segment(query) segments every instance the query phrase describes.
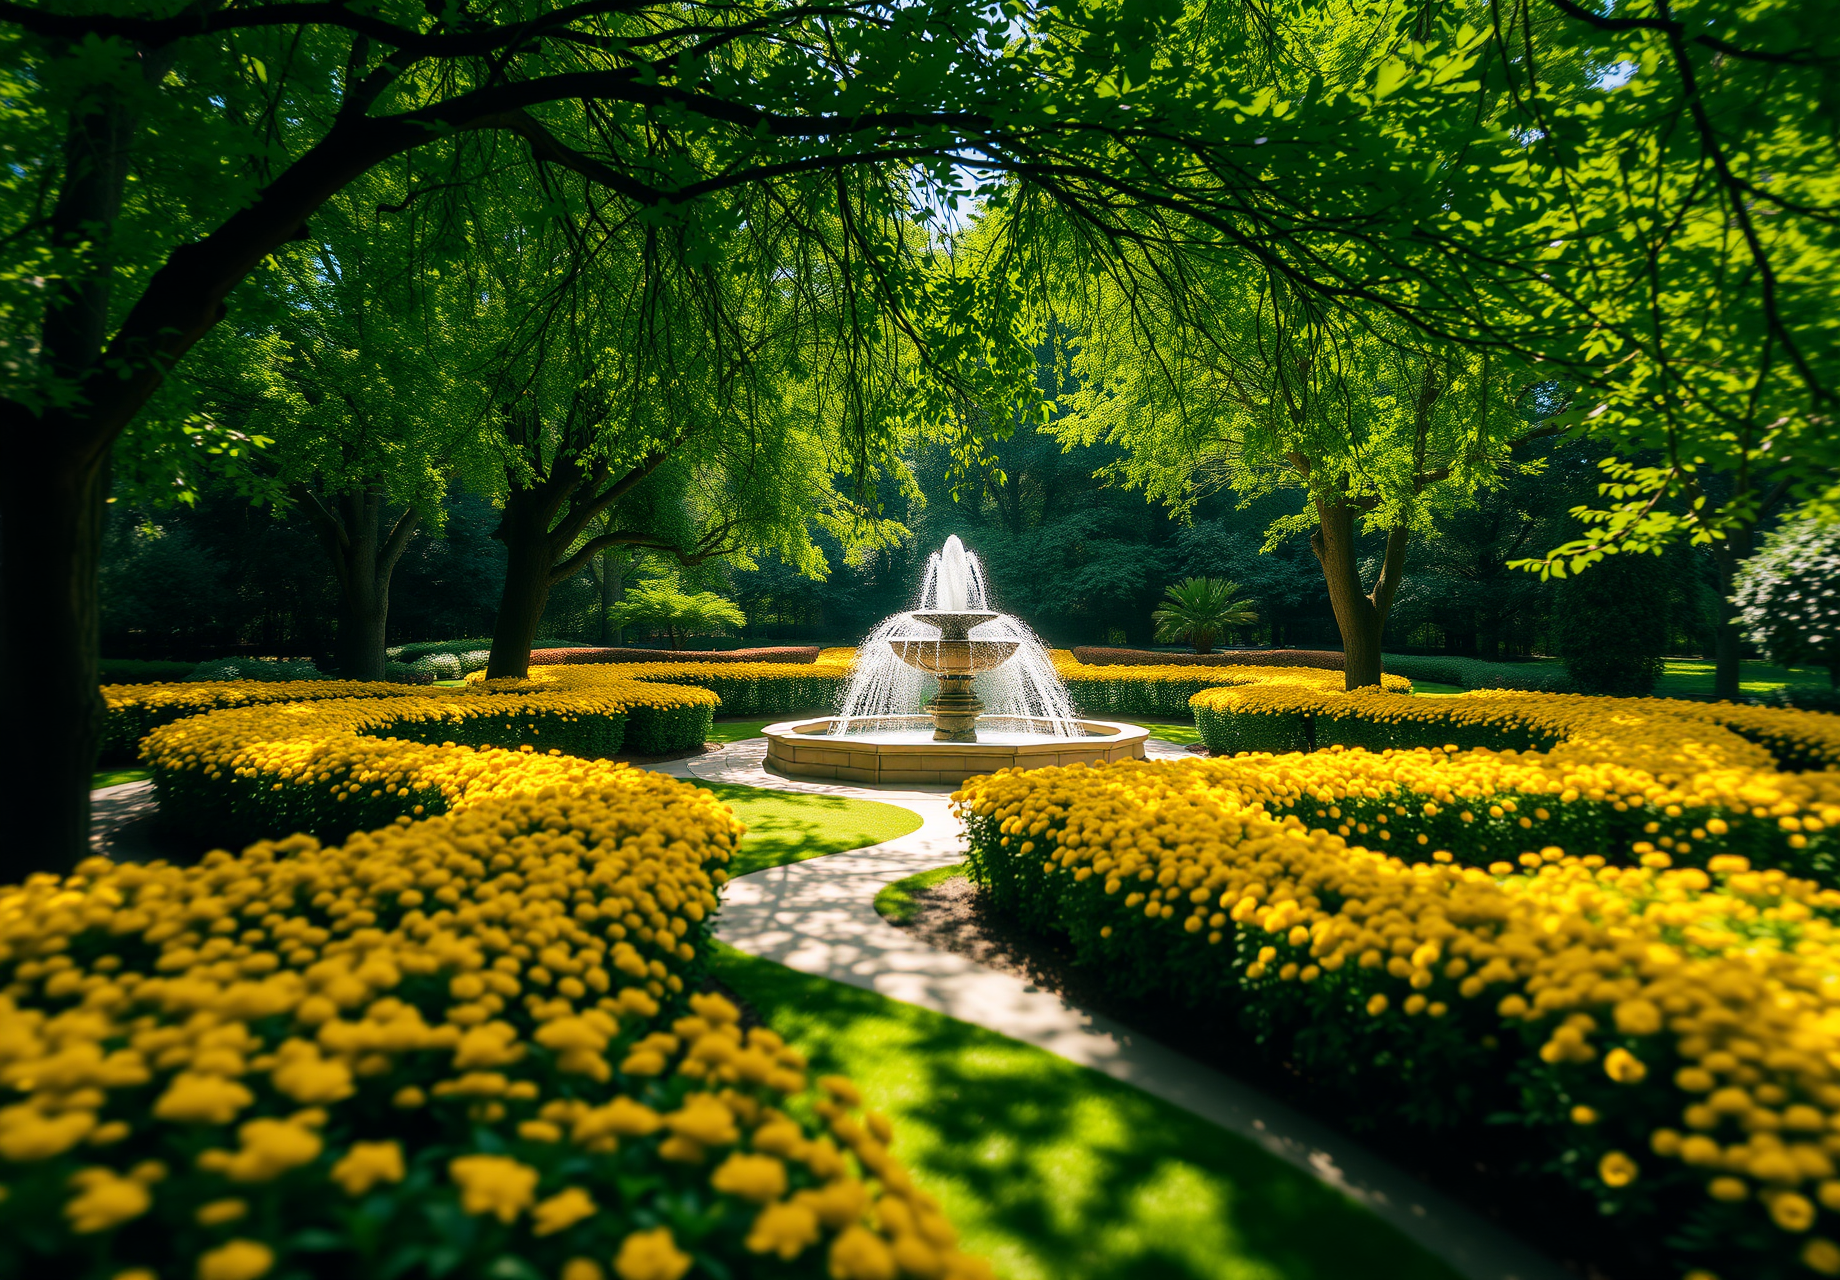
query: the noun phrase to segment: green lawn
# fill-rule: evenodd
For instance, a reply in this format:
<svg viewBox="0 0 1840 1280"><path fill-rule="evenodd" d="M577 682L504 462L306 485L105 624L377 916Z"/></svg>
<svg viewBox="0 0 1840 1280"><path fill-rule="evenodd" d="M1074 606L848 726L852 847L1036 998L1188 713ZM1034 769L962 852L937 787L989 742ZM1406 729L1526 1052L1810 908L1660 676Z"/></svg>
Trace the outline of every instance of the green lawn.
<svg viewBox="0 0 1840 1280"><path fill-rule="evenodd" d="M1144 719L1140 718L1127 722L1150 729L1150 737L1181 745L1188 745L1201 742L1199 730L1191 721Z"/></svg>
<svg viewBox="0 0 1840 1280"><path fill-rule="evenodd" d="M93 775L92 790L145 780L151 777L150 771L142 768L116 768L95 771Z"/></svg>
<svg viewBox="0 0 1840 1280"><path fill-rule="evenodd" d="M1413 680L1412 685L1414 695L1449 695L1464 692L1463 687L1458 685L1422 680Z"/></svg>
<svg viewBox="0 0 1840 1280"><path fill-rule="evenodd" d="M919 814L894 805L849 797L777 791L734 784L696 782L700 786L716 793L749 828L737 858L727 868L732 876L880 843L913 832L923 823Z"/></svg>
<svg viewBox="0 0 1840 1280"><path fill-rule="evenodd" d="M1454 1272L1351 1202L1253 1145L1126 1085L995 1033L856 988L809 976L718 946L713 971L812 1059L813 1071L848 1074L896 1127L894 1154L941 1203L962 1234L965 1248L989 1258L1005 1280L1454 1280Z"/></svg>
<svg viewBox="0 0 1840 1280"><path fill-rule="evenodd" d="M905 924L912 918L917 906L913 895L965 873L966 865L962 863L928 870L887 885L875 897L873 904L877 912L895 924Z"/></svg>
<svg viewBox="0 0 1840 1280"><path fill-rule="evenodd" d="M709 740L714 742L729 743L760 736L765 726L789 718L781 716L768 719L742 718L736 719L718 719L714 721Z"/></svg>
<svg viewBox="0 0 1840 1280"><path fill-rule="evenodd" d="M1811 686L1827 688L1830 682L1827 671L1822 668L1786 668L1755 661L1745 661L1740 667L1740 689L1744 694L1756 696L1789 686ZM1669 660L1654 691L1656 696L1712 695L1714 689L1714 663L1710 661Z"/></svg>

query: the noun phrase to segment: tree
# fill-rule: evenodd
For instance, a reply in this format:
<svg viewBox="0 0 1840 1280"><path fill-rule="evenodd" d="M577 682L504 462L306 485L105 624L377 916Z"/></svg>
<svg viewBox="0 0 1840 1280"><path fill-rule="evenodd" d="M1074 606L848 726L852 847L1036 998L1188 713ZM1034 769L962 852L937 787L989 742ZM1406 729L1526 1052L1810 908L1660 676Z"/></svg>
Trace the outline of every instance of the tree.
<svg viewBox="0 0 1840 1280"><path fill-rule="evenodd" d="M1540 378L1503 356L1425 338L1384 316L1325 310L1271 278L1221 264L1174 289L1153 278L1073 279L1064 297L1061 313L1079 318L1069 358L1080 385L1052 428L1068 445L1107 442L1125 451L1105 473L1182 513L1211 490L1230 489L1246 501L1284 487L1302 491L1304 509L1271 525L1267 544L1307 528L1342 636L1348 689L1380 683L1382 633L1402 577L1410 539L1498 484L1517 443L1542 432L1528 422L1542 407ZM1385 549L1371 583L1364 582L1356 538L1362 527L1385 534Z"/></svg>
<svg viewBox="0 0 1840 1280"><path fill-rule="evenodd" d="M1785 666L1808 664L1826 666L1833 686L1840 687L1840 523L1804 513L1789 520L1765 539L1762 549L1746 563L1729 603L1738 610L1737 620L1747 638L1759 645L1774 663Z"/></svg>
<svg viewBox="0 0 1840 1280"><path fill-rule="evenodd" d="M1231 581L1202 577L1191 577L1168 587L1164 603L1153 612L1157 642L1162 643L1189 642L1198 654L1211 653L1214 644L1229 628L1253 625L1258 621L1258 616L1250 601L1238 598L1239 586Z"/></svg>
<svg viewBox="0 0 1840 1280"><path fill-rule="evenodd" d="M670 580L654 580L629 587L624 600L609 611L610 620L616 628L643 627L666 632L672 650L680 649L680 637L702 635L715 636L726 635L747 625L746 614L735 603L709 591L685 592Z"/></svg>

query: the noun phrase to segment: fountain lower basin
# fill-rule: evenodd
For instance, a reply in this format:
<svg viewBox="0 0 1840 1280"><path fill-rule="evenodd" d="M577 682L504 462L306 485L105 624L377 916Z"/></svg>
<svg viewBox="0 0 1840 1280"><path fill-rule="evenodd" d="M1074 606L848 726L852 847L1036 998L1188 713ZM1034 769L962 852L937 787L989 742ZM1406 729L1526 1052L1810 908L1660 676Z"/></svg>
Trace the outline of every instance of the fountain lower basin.
<svg viewBox="0 0 1840 1280"><path fill-rule="evenodd" d="M768 741L767 769L789 776L874 784L959 784L969 777L1006 768L1032 768L1143 759L1149 730L1137 725L1093 720L1077 720L1078 736L1055 736L1046 722L1037 724L1024 717L978 716L976 742L936 741L934 719L927 715L879 717L869 732L833 733L834 716L767 725L763 732Z"/></svg>

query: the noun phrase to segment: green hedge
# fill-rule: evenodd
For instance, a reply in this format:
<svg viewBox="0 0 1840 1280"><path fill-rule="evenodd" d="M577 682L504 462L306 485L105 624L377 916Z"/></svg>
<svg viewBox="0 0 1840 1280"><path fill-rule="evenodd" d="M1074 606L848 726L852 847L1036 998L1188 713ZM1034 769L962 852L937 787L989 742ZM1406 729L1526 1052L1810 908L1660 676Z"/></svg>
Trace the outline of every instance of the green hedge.
<svg viewBox="0 0 1840 1280"><path fill-rule="evenodd" d="M786 663L774 675L727 674L715 663L694 670L673 672L666 664L655 664L632 677L649 683L690 685L710 689L721 699L721 714L726 717L790 716L835 709L848 682L847 675L829 674Z"/></svg>
<svg viewBox="0 0 1840 1280"><path fill-rule="evenodd" d="M1490 662L1478 659L1437 655L1410 655L1384 654L1383 661L1384 670L1415 680L1457 685L1465 689L1505 689L1542 692L1565 692L1573 690L1570 679L1564 667L1555 664Z"/></svg>

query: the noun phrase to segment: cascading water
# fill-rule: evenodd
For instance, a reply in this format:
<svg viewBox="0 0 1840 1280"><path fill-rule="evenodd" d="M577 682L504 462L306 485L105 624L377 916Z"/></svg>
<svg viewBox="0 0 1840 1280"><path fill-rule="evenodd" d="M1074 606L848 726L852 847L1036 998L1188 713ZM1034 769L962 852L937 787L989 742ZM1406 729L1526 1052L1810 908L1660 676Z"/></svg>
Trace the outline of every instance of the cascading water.
<svg viewBox="0 0 1840 1280"><path fill-rule="evenodd" d="M835 736L882 734L898 728L911 728L913 718L934 695L937 680L898 657L893 642L939 640L941 628L918 619L915 614L992 611L981 563L954 535L928 559L916 608L884 619L859 646L855 670L829 734ZM1010 615L1000 614L969 629L972 641L1013 641L1016 650L1004 663L977 676L973 688L984 705L978 736L989 741L989 730L1005 737L1080 737L1084 733L1045 647L1028 627Z"/></svg>

